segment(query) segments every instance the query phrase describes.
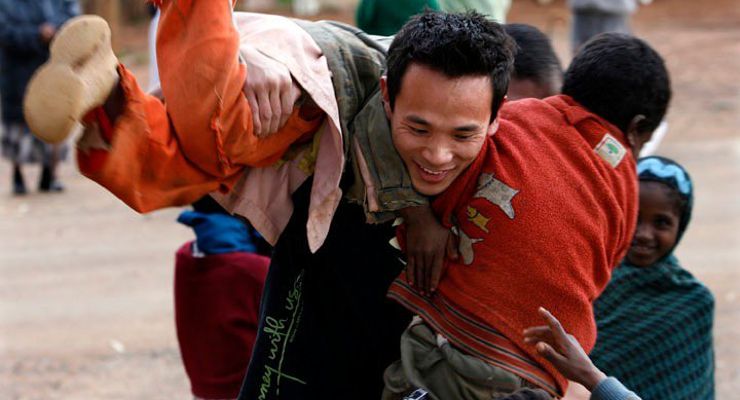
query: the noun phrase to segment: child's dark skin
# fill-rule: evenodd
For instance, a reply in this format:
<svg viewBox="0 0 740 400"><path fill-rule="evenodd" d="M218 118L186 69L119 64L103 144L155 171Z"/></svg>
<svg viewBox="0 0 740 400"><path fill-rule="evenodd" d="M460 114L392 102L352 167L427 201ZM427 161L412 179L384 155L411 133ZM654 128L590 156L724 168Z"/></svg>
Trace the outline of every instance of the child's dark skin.
<svg viewBox="0 0 740 400"><path fill-rule="evenodd" d="M635 266L648 267L664 257L675 245L678 233L680 220L680 199L672 188L660 182L648 181L640 181L640 203L636 230L629 250L627 254L627 260Z"/></svg>

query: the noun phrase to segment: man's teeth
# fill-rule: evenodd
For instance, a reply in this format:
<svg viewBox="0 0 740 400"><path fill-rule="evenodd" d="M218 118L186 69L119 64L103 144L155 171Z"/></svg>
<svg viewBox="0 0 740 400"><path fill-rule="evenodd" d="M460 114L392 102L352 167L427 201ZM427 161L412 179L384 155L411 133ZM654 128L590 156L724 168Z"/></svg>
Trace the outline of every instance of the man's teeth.
<svg viewBox="0 0 740 400"><path fill-rule="evenodd" d="M429 174L436 175L440 175L448 171L434 171L427 169L422 166L419 167L425 172Z"/></svg>

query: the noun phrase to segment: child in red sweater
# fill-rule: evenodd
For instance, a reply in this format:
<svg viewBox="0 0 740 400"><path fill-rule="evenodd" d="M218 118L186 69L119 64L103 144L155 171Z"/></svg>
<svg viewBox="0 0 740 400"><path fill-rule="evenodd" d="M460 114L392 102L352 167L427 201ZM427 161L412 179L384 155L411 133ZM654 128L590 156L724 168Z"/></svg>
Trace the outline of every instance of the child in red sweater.
<svg viewBox="0 0 740 400"><path fill-rule="evenodd" d="M387 83L384 89L392 124L408 124L410 132L393 129L395 146L414 178L431 182L442 179L451 166L467 165L446 190L436 197L432 207L458 236L460 259L451 263L435 294L428 297L417 291L403 275L391 287L389 295L419 316L401 338L402 359L387 369L385 398L392 399L420 387L436 399L491 399L531 385L546 390L554 396L563 396L568 381L522 337L522 330L538 323L536 311L542 305L558 314L566 330L572 333L586 350L592 349L596 335L592 303L608 282L612 270L627 251L635 226L637 192L634 157L664 116L670 96L669 78L661 57L643 41L626 35L608 34L591 41L573 61L565 75L563 94L543 100L529 99L506 104L499 113L500 125L497 134L467 137L436 122L424 86L419 84L411 97L409 77L395 95ZM466 92L474 93L476 86L487 86L463 77L445 87L462 104ZM413 55L409 71L424 63L424 57ZM402 29L395 41L407 40ZM473 108L463 103L464 111Z"/></svg>

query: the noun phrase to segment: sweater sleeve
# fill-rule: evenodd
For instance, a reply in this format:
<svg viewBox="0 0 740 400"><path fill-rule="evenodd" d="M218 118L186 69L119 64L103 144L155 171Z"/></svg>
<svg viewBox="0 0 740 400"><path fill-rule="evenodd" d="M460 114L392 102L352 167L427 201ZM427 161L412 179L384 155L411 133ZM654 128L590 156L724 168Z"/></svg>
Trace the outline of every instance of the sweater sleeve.
<svg viewBox="0 0 740 400"><path fill-rule="evenodd" d="M609 377L609 378L602 380L593 391L590 398L592 400L641 400L641 398L624 386L620 381L613 377Z"/></svg>

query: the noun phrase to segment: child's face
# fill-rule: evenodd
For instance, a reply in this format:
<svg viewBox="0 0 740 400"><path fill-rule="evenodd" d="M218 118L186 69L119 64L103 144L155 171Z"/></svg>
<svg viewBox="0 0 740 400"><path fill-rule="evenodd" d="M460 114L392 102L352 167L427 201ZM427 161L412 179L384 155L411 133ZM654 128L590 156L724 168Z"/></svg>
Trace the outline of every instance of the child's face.
<svg viewBox="0 0 740 400"><path fill-rule="evenodd" d="M640 195L639 211L636 231L627 255L628 262L640 267L648 267L666 255L675 245L678 233L680 218L678 207L671 188L660 182L640 181Z"/></svg>

